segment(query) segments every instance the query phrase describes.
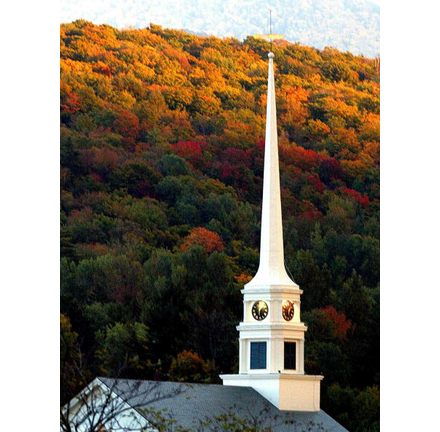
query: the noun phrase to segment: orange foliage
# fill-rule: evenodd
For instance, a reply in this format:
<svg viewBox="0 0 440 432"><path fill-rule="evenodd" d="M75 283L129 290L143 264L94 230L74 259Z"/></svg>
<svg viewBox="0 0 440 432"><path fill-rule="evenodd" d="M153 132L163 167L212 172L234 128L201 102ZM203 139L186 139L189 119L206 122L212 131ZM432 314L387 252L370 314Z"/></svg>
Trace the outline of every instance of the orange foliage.
<svg viewBox="0 0 440 432"><path fill-rule="evenodd" d="M350 177L355 178L362 178L365 176L368 169L367 167L362 161L358 160L342 160L341 165L343 169Z"/></svg>
<svg viewBox="0 0 440 432"><path fill-rule="evenodd" d="M61 110L67 113L74 113L78 111L80 109L81 105L78 95L74 92L70 93L68 93L64 103L61 104Z"/></svg>
<svg viewBox="0 0 440 432"><path fill-rule="evenodd" d="M177 60L180 65L183 69L188 71L191 67L188 60L186 56L183 55L182 51L171 47L169 47L164 49L163 53L169 57L169 58Z"/></svg>
<svg viewBox="0 0 440 432"><path fill-rule="evenodd" d="M308 101L309 96L310 92L304 88L300 87L285 86L280 90L285 91L285 95L284 95L286 107L288 109L298 109L298 106Z"/></svg>
<svg viewBox="0 0 440 432"><path fill-rule="evenodd" d="M247 275L243 273L240 274L235 276L236 281L241 285L243 285L249 282L252 278L252 276Z"/></svg>
<svg viewBox="0 0 440 432"><path fill-rule="evenodd" d="M365 159L370 160L375 164L379 165L380 161L380 144L377 142L365 142L363 150L360 154L361 158L367 158Z"/></svg>
<svg viewBox="0 0 440 432"><path fill-rule="evenodd" d="M76 92L72 92L71 88L66 82L61 81L60 89L61 107L61 111L67 113L75 113L80 109L81 105L79 98Z"/></svg>
<svg viewBox="0 0 440 432"><path fill-rule="evenodd" d="M195 112L211 115L221 111L221 102L219 98L212 94L209 94L205 89L202 91L196 91L192 100L191 109Z"/></svg>
<svg viewBox="0 0 440 432"><path fill-rule="evenodd" d="M163 137L171 143L177 142L180 140L184 141L192 139L194 136L194 132L192 128L191 123L189 120L189 114L185 111L170 111L162 116L163 125L162 132Z"/></svg>
<svg viewBox="0 0 440 432"><path fill-rule="evenodd" d="M334 128L331 135L334 148L337 152L341 152L346 151L354 153L359 153L361 147L357 138L356 131L352 128Z"/></svg>
<svg viewBox="0 0 440 432"><path fill-rule="evenodd" d="M307 137L313 140L318 141L322 140L324 138L330 133L330 129L328 125L320 120L318 120L312 119L308 121L307 126L305 129L306 131Z"/></svg>
<svg viewBox="0 0 440 432"><path fill-rule="evenodd" d="M219 235L213 232L202 227L197 227L192 229L189 235L185 239L184 243L180 246L182 250L186 250L195 245L199 245L203 247L209 253L216 251L222 251L224 248L223 242Z"/></svg>
<svg viewBox="0 0 440 432"><path fill-rule="evenodd" d="M365 141L380 141L380 116L376 114L372 113L367 113L363 119L363 123L360 128L359 133L360 131L360 138Z"/></svg>
<svg viewBox="0 0 440 432"><path fill-rule="evenodd" d="M111 76L111 70L108 64L103 63L102 61L98 61L93 67L93 71L97 72L109 77Z"/></svg>

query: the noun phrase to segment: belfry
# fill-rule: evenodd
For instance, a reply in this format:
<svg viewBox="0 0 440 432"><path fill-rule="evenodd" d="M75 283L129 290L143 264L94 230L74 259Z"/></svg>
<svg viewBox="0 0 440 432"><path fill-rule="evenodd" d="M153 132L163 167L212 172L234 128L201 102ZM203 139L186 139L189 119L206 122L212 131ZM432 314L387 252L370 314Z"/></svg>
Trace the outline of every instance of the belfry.
<svg viewBox="0 0 440 432"><path fill-rule="evenodd" d="M274 54L270 51L269 59L264 168L260 254L259 268L254 278L242 289L244 309L243 321L238 325L239 337L239 373L234 375L221 375L224 385L252 387L279 409L293 411L320 411L320 382L324 377L304 374L304 336L307 329L300 317L300 297L303 291L299 287L288 275L285 268L280 186L274 72Z"/></svg>

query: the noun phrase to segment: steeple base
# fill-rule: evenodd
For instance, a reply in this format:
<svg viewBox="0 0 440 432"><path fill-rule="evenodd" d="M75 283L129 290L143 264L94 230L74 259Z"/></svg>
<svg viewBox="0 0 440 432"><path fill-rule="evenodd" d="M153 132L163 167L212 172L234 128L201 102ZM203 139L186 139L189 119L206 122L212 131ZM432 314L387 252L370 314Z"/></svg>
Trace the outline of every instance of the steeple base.
<svg viewBox="0 0 440 432"><path fill-rule="evenodd" d="M220 375L224 385L235 386L252 387L259 393L280 410L291 411L302 411L315 412L320 411L320 382L324 376L306 375L297 375L282 373L271 373L269 374L250 374Z"/></svg>

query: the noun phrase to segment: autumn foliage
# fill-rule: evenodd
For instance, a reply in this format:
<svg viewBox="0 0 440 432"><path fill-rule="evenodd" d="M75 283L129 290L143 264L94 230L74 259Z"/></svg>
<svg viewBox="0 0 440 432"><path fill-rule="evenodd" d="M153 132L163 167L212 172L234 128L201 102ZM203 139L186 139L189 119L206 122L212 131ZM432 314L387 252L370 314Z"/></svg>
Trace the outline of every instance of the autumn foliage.
<svg viewBox="0 0 440 432"><path fill-rule="evenodd" d="M141 379L161 378L215 383L220 372L237 373L238 350L236 326L242 319L242 288L258 270L264 157L268 42L249 37L244 40L199 36L151 24L149 28L121 30L81 20L61 25L60 149L61 169L61 305L63 332L69 335L74 357L81 353L86 376L105 375ZM274 54L285 255L285 265L304 293L301 299L301 316L309 327L305 347L306 373L323 373L322 408L353 432L373 431L368 423L350 421L347 415L353 405L375 400L379 376L379 250L380 78L376 60L330 48L320 49L278 40L272 46ZM72 375L71 358L64 352L67 372L62 374L63 398L82 380ZM363 414L363 404L356 412Z"/></svg>
<svg viewBox="0 0 440 432"><path fill-rule="evenodd" d="M184 242L181 246L182 250L186 250L195 245L199 245L203 247L209 253L216 251L221 252L224 248L223 243L220 236L216 233L202 227L198 227L191 230L190 234L184 238Z"/></svg>
<svg viewBox="0 0 440 432"><path fill-rule="evenodd" d="M326 318L331 321L334 326L333 333L334 337L342 339L345 339L349 330L353 328L351 321L347 319L344 313L338 311L332 306L328 306L325 308L320 309L324 312Z"/></svg>

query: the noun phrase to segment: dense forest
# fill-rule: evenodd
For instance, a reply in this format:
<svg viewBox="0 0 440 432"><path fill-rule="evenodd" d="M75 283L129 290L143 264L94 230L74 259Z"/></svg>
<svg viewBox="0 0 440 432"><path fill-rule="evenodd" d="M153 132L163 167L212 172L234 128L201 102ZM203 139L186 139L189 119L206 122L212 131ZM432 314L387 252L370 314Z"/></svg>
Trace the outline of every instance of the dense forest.
<svg viewBox="0 0 440 432"><path fill-rule="evenodd" d="M153 25L143 30L121 30L80 20L61 26L61 400L62 404L96 376L218 383L218 374L238 372L238 333L235 327L242 318L242 288L258 268L267 76L269 43L249 37L242 42L232 38L202 37ZM379 61L327 48L322 50L278 40L274 46L282 197L286 266L302 290L302 319L308 327L305 346L306 374L323 374L321 407L352 432L379 431Z"/></svg>

